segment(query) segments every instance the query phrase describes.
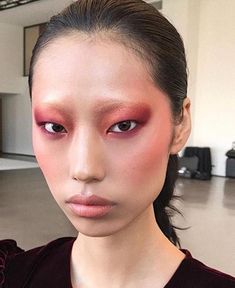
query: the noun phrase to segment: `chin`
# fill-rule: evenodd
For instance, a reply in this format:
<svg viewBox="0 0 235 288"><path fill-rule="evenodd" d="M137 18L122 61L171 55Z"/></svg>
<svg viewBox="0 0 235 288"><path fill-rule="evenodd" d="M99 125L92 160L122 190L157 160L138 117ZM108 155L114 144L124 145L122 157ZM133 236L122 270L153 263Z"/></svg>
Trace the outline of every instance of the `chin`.
<svg viewBox="0 0 235 288"><path fill-rule="evenodd" d="M82 234L87 237L96 238L102 238L111 236L115 233L108 231L95 231L97 232L89 231L90 232L83 230L85 231L81 230L77 232L79 233L77 234Z"/></svg>
<svg viewBox="0 0 235 288"><path fill-rule="evenodd" d="M122 225L115 224L112 218L112 221L108 221L100 218L101 219L92 219L81 218L77 219L70 219L70 220L72 224L78 232L88 237L106 237L111 236L117 233L123 229Z"/></svg>
<svg viewBox="0 0 235 288"><path fill-rule="evenodd" d="M110 229L110 227L94 227L97 225L93 224L92 227L89 225L86 226L88 227L84 227L84 225L74 225L75 229L80 233L88 237L95 237L97 238L102 237L106 237L111 236L118 232L118 231L114 229Z"/></svg>

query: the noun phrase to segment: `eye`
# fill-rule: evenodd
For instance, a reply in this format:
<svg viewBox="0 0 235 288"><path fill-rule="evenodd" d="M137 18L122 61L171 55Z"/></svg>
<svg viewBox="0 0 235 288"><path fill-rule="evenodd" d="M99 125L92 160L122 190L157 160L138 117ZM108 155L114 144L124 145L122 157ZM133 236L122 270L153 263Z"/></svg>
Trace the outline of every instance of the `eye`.
<svg viewBox="0 0 235 288"><path fill-rule="evenodd" d="M115 124L109 129L109 131L117 133L120 133L130 131L134 129L137 125L137 122L136 121L128 120L127 121L123 121Z"/></svg>
<svg viewBox="0 0 235 288"><path fill-rule="evenodd" d="M45 123L41 126L44 126L44 129L49 133L53 134L62 133L66 132L66 131L62 125L56 123L52 123L46 122L48 123Z"/></svg>

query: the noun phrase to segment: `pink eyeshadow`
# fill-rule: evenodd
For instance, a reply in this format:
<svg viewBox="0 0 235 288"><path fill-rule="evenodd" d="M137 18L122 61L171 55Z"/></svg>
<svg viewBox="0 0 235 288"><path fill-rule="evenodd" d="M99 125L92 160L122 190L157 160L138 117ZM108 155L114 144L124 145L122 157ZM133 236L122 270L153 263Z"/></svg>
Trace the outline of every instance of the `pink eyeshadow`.
<svg viewBox="0 0 235 288"><path fill-rule="evenodd" d="M143 105L135 105L131 107L126 107L118 109L116 110L118 111L113 111L110 116L108 115L104 122L107 123L115 124L115 123L127 120L135 120L141 122L139 123L143 123L147 122L151 115L151 111L150 108L145 105L141 104Z"/></svg>

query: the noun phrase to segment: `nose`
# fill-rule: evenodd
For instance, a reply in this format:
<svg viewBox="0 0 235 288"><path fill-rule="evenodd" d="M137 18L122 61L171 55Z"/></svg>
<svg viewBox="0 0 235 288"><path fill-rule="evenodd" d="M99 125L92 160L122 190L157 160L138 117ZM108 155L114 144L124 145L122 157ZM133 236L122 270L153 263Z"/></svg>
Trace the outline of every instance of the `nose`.
<svg viewBox="0 0 235 288"><path fill-rule="evenodd" d="M103 149L101 141L98 136L93 133L88 133L87 131L84 133L79 133L74 139L70 148L70 153L71 173L72 179L79 181L89 183L87 182L102 181L105 176L104 158Z"/></svg>

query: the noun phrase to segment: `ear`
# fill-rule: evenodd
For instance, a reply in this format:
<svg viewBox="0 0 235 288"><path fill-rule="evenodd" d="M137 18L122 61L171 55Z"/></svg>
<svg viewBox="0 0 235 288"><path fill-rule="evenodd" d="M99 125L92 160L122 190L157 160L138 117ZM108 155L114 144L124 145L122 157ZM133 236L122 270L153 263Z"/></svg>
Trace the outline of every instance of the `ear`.
<svg viewBox="0 0 235 288"><path fill-rule="evenodd" d="M185 98L183 103L182 112L182 117L180 120L180 122L175 125L174 130L174 136L171 145L170 150L170 154L177 154L183 148L187 141L191 131L191 121L190 106L191 104L189 98Z"/></svg>

